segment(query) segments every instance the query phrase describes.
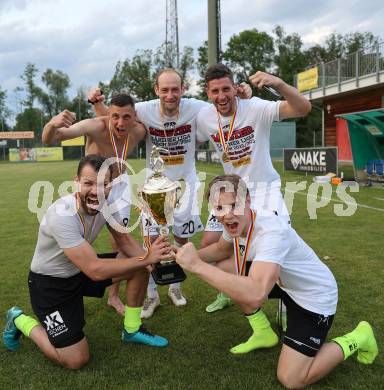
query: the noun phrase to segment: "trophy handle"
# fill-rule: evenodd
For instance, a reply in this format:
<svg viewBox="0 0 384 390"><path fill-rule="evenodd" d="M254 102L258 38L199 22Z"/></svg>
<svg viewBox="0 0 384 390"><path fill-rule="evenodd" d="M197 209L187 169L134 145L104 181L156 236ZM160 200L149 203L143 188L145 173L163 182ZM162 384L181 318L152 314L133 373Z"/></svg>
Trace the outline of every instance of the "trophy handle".
<svg viewBox="0 0 384 390"><path fill-rule="evenodd" d="M182 195L182 191L180 186L179 185L176 189L175 199L176 197L175 205L175 209L179 208L180 204L180 202Z"/></svg>
<svg viewBox="0 0 384 390"><path fill-rule="evenodd" d="M138 198L141 202L141 208L151 221L152 223L153 221L153 219L151 211L148 205L143 196L143 192L141 191L139 191L137 192Z"/></svg>

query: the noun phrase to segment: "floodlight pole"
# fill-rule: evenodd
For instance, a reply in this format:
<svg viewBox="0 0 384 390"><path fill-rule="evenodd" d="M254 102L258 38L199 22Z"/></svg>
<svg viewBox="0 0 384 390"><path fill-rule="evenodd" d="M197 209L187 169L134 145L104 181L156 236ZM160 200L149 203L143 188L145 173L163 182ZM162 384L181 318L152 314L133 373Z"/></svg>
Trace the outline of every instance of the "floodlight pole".
<svg viewBox="0 0 384 390"><path fill-rule="evenodd" d="M180 64L178 25L177 0L166 0L166 27L165 50L165 54L167 65L168 67L172 67L178 69Z"/></svg>
<svg viewBox="0 0 384 390"><path fill-rule="evenodd" d="M220 53L221 49L221 33L220 10L220 0L208 0L208 66L211 66L219 62Z"/></svg>

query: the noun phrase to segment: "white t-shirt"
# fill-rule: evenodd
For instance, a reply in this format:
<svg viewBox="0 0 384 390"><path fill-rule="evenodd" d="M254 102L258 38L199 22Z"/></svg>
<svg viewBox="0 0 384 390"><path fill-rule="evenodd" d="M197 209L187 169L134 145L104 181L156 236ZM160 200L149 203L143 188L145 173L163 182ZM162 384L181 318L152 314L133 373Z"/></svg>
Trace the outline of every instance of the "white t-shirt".
<svg viewBox="0 0 384 390"><path fill-rule="evenodd" d="M273 167L270 155L270 129L273 122L279 120L279 108L280 102L273 102L254 97L250 99L237 99L237 112L234 124L234 130L228 144L227 152L230 162L222 162L225 174L236 174L242 177L246 182L252 196L256 192L265 191L265 186L273 186L280 187L280 179L279 175ZM212 141L221 159L223 151L218 132L219 125L216 108L213 104L200 110L197 119L197 141L202 142L209 140ZM227 136L232 116L224 117L220 115L221 126L226 137Z"/></svg>
<svg viewBox="0 0 384 390"><path fill-rule="evenodd" d="M153 145L169 150L169 155L166 154L162 155L165 163L165 167L164 174L171 180L196 180L195 155L196 133L196 120L198 112L210 103L191 98L182 98L180 102L179 113L178 117L169 117L165 116L161 117L159 99L137 103L135 106L138 118L143 123L147 129L148 133L146 140L146 148L147 152L146 161L147 167L149 167L150 156L150 152Z"/></svg>
<svg viewBox="0 0 384 390"><path fill-rule="evenodd" d="M298 305L312 312L327 316L335 314L337 305L338 295L337 285L334 276L327 266L320 260L316 254L302 239L293 228L289 227L282 219L278 217L271 211L269 215L256 215L252 239L248 252L247 261L258 261L275 263L280 265L280 273L281 287ZM228 242L234 241L224 228L223 237ZM239 245L245 245L245 239L239 238Z"/></svg>
<svg viewBox="0 0 384 390"><path fill-rule="evenodd" d="M90 243L94 241L106 223L106 221L101 212L93 216L83 214L85 225L85 238L84 235L84 228L77 213L76 197L72 194L61 198L54 202L48 209L40 224L37 243L31 265L31 271L40 274L57 277L67 278L79 273L80 271L67 257L64 253L64 249L77 247L83 243L85 239Z"/></svg>

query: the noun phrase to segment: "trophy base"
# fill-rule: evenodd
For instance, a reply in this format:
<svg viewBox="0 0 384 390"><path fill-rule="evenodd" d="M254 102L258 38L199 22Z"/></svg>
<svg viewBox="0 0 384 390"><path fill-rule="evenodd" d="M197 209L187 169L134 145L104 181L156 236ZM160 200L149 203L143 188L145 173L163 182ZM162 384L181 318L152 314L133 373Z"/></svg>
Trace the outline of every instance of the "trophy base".
<svg viewBox="0 0 384 390"><path fill-rule="evenodd" d="M186 279L186 275L183 270L176 262L172 261L173 262L162 263L164 264L158 263L156 264L151 274L156 284L160 285L164 285L176 283L184 281Z"/></svg>

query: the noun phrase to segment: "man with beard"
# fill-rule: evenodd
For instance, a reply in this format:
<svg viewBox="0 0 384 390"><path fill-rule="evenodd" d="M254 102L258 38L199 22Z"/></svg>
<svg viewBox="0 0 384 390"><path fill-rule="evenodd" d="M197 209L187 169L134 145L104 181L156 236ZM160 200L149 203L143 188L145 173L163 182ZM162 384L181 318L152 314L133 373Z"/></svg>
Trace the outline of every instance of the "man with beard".
<svg viewBox="0 0 384 390"><path fill-rule="evenodd" d="M146 255L138 243L127 233L119 233L110 227L103 214L103 200L100 195L101 189L107 199L112 175L111 167L107 168L102 167L106 158L91 154L81 159L75 180L77 191L59 199L49 207L40 225L37 243L31 265L28 281L32 308L39 322L32 317L25 315L19 307L13 307L7 311L7 322L3 335L3 343L9 351L16 351L20 346L21 333L32 340L50 360L57 364L70 369L79 369L89 361L88 342L82 330L85 324L83 296L89 296L102 298L106 287L112 283L121 280L127 280L126 303L122 342L144 344L156 347L165 347L168 343L165 338L151 334L142 326L140 317L141 305L145 295L145 288L148 278L147 266L169 257L170 244L161 238L156 240ZM121 249L121 253L97 255L91 245L106 224Z"/></svg>

